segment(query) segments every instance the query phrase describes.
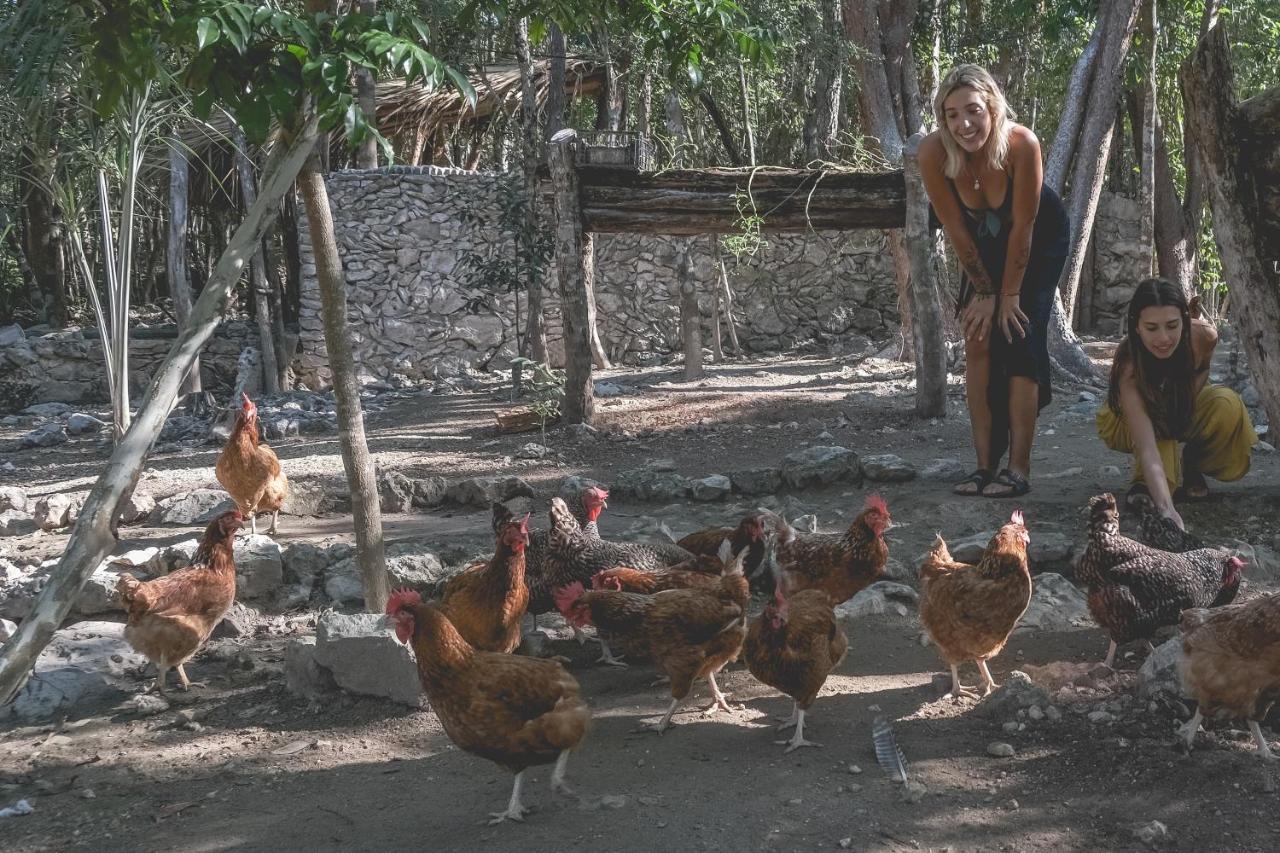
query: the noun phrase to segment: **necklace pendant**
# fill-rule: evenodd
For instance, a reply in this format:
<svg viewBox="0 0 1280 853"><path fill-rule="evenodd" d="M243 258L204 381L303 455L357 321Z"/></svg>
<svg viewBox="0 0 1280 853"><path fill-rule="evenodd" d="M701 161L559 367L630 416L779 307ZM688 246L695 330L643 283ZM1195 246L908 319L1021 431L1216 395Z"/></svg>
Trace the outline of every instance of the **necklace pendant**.
<svg viewBox="0 0 1280 853"><path fill-rule="evenodd" d="M980 190L980 185L979 181L975 176L974 181L973 188L976 192Z"/></svg>

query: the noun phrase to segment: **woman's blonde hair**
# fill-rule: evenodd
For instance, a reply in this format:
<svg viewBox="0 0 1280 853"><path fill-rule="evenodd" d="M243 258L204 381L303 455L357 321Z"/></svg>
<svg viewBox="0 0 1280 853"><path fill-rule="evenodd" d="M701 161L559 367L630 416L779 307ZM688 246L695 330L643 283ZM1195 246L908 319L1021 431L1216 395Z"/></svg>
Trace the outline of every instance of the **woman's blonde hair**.
<svg viewBox="0 0 1280 853"><path fill-rule="evenodd" d="M946 121L944 102L956 90L962 88L972 88L984 101L991 118L991 129L987 144L987 159L989 167L996 170L1002 170L1009 150L1009 141L1015 116L998 84L986 69L974 64L963 64L953 69L940 84L933 106L940 133L940 137L946 153L945 175L953 180L964 166L964 152L952 136Z"/></svg>

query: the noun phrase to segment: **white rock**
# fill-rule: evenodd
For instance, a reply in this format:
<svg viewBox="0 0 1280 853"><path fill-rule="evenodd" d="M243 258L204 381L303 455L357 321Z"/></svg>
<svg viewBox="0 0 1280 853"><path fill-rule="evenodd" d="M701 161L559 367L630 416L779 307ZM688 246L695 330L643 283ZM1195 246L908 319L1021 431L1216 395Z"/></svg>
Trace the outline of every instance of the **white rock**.
<svg viewBox="0 0 1280 853"><path fill-rule="evenodd" d="M422 694L416 662L409 646L398 641L390 621L386 616L364 613L345 616L331 611L323 614L317 622L315 661L331 673L336 683L344 689L357 694L379 696L413 707L422 707Z"/></svg>

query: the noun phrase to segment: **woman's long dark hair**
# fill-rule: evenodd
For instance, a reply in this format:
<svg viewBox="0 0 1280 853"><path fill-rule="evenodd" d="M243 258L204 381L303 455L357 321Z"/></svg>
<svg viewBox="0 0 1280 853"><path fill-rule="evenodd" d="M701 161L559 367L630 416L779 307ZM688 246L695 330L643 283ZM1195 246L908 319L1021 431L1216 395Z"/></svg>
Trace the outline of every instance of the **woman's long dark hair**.
<svg viewBox="0 0 1280 853"><path fill-rule="evenodd" d="M1170 281L1159 278L1148 278L1139 283L1128 306L1126 317L1126 335L1117 348L1110 377L1108 404L1115 413L1120 414L1119 391L1120 378L1126 366L1132 363L1137 386L1158 438L1164 439L1181 437L1190 425L1193 408L1194 357L1191 344L1191 309L1180 288ZM1140 338L1138 326L1141 312L1148 307L1176 307L1182 318L1181 337L1178 346L1168 359L1159 359L1148 350Z"/></svg>

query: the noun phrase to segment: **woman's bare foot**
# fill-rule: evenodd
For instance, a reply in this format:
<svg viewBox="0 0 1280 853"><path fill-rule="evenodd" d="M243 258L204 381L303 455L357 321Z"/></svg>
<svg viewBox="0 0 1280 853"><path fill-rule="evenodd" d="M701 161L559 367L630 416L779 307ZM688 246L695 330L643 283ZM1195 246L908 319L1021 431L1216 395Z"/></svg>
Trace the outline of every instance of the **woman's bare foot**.
<svg viewBox="0 0 1280 853"><path fill-rule="evenodd" d="M1189 445L1184 447L1182 464L1183 470L1183 482L1181 487L1182 497L1189 500L1203 500L1209 496L1209 491L1206 479L1199 467L1200 453Z"/></svg>

